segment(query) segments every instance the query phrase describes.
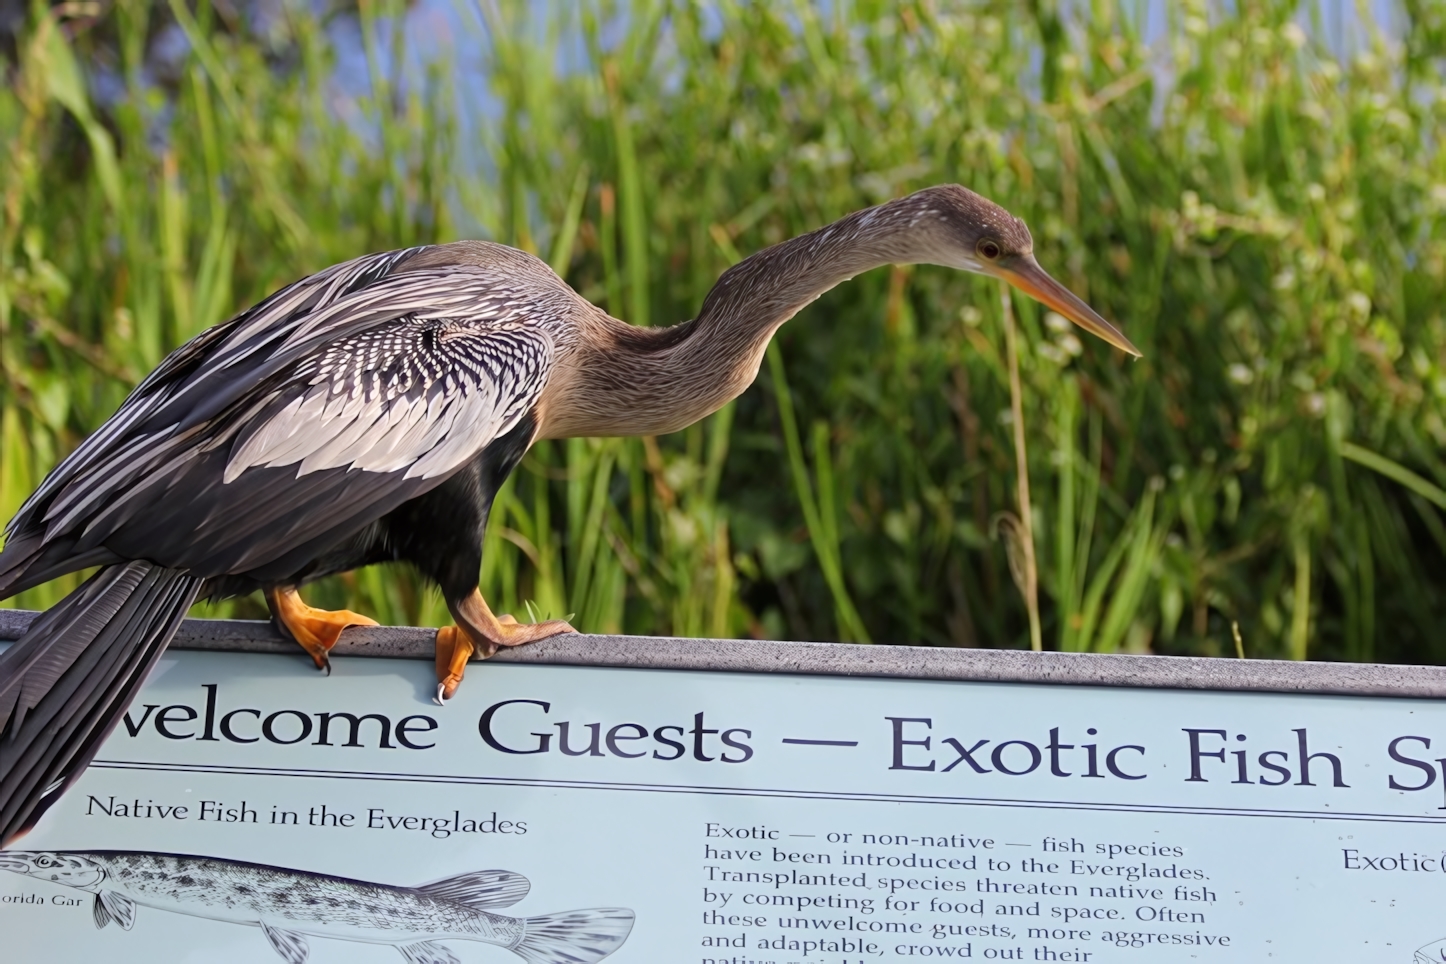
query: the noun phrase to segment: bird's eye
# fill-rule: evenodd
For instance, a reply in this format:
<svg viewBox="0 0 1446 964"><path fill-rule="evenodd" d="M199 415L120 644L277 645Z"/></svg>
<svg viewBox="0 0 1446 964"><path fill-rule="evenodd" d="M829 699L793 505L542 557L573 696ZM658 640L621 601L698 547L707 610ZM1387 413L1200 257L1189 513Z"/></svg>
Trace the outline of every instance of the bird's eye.
<svg viewBox="0 0 1446 964"><path fill-rule="evenodd" d="M987 260L992 261L998 258L1002 252L1000 245L994 240L986 238L980 241L977 246L977 251L980 256Z"/></svg>

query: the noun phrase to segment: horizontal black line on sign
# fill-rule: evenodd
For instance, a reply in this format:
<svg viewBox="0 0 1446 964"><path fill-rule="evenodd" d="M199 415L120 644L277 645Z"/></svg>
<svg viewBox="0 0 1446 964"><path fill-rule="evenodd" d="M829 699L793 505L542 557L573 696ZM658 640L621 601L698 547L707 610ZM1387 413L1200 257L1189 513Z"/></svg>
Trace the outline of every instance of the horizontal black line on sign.
<svg viewBox="0 0 1446 964"><path fill-rule="evenodd" d="M834 746L851 747L855 747L859 745L859 741L827 740L790 738L783 738L781 742L785 744L798 745Z"/></svg>
<svg viewBox="0 0 1446 964"><path fill-rule="evenodd" d="M125 770L421 783L505 786L731 796L859 802L904 803L988 807L1172 814L1206 816L1279 818L1284 819L1400 823L1446 826L1446 817L1358 812L1335 812L1072 801L815 791L796 789L653 784L573 780L558 780L437 774L403 774L367 771L250 767L207 764L178 764L142 761L95 760L90 768Z"/></svg>

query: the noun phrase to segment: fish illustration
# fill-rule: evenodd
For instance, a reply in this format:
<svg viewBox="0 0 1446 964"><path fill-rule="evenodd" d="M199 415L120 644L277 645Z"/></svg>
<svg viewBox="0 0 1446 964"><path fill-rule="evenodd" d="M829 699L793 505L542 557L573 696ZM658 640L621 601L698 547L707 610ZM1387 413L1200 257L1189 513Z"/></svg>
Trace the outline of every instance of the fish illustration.
<svg viewBox="0 0 1446 964"><path fill-rule="evenodd" d="M1439 964L1446 961L1446 937L1419 949L1415 954L1416 964Z"/></svg>
<svg viewBox="0 0 1446 964"><path fill-rule="evenodd" d="M449 877L416 887L402 887L267 865L202 856L130 851L0 851L0 869L94 893L93 920L99 929L114 921L127 931L134 925L137 905L213 920L259 926L275 951L289 964L305 964L309 955L308 936L395 946L409 964L461 964L455 954L438 940L471 940L504 947L532 964L588 964L608 956L625 942L634 921L634 911L622 908L585 909L525 918L503 916L492 911L513 905L527 895L531 885L524 876L504 870L482 870Z"/></svg>

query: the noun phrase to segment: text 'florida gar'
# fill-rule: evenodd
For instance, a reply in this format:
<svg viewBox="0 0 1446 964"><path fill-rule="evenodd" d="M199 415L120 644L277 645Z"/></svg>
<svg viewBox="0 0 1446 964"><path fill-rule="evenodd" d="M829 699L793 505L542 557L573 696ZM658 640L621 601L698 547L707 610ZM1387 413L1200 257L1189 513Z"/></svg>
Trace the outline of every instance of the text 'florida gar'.
<svg viewBox="0 0 1446 964"><path fill-rule="evenodd" d="M127 931L134 925L136 904L201 918L259 926L276 952L290 964L305 964L309 954L306 935L396 946L410 964L460 964L454 953L436 941L453 939L483 942L506 948L532 964L588 964L608 956L626 940L634 920L633 911L622 908L586 909L525 918L497 915L492 909L509 907L527 895L530 885L525 877L508 871L483 869L415 887L402 887L259 864L200 856L121 851L0 852L0 869L94 893L93 915L97 928L114 921Z"/></svg>

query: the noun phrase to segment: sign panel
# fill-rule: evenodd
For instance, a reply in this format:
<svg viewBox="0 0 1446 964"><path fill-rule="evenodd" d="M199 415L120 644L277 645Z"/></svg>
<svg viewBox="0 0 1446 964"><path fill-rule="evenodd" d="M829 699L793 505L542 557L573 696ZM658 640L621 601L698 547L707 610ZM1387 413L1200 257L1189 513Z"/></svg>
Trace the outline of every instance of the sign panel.
<svg viewBox="0 0 1446 964"><path fill-rule="evenodd" d="M321 679L298 657L184 651L168 655L92 768L31 835L0 857L0 924L10 961L390 961L587 961L764 964L947 960L1088 962L1259 961L1440 962L1446 954L1446 710L1424 700L527 665L475 665L454 702L438 708L427 661L338 659L334 676Z"/></svg>

